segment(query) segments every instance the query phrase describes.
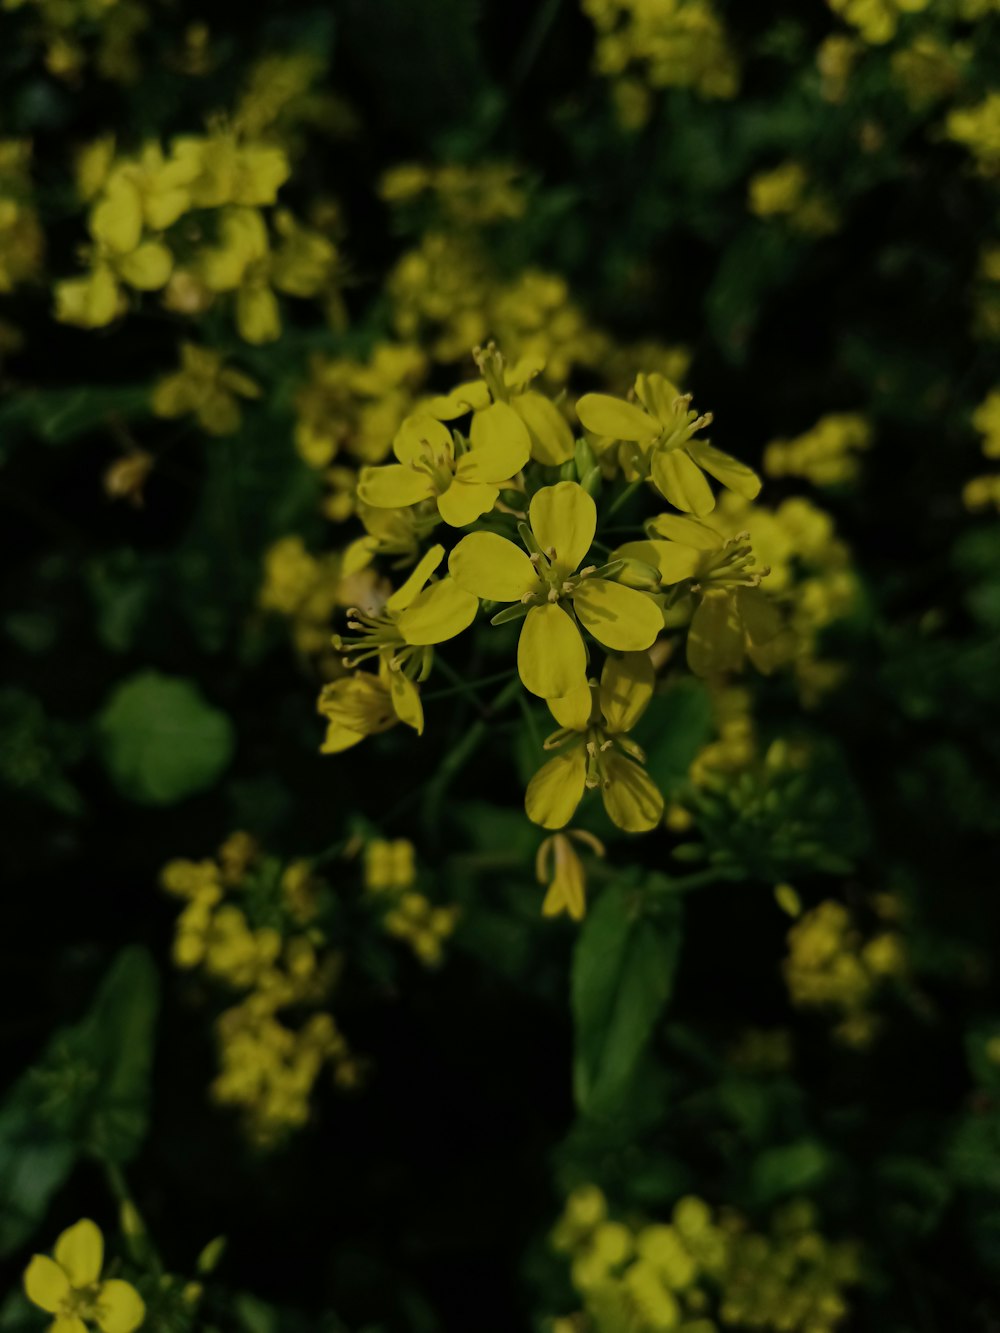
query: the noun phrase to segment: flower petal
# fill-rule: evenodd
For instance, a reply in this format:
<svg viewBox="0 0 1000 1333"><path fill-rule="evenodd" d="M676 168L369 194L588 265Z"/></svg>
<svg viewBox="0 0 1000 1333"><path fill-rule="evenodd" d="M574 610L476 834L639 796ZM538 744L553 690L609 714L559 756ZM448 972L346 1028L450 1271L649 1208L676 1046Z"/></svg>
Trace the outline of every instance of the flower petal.
<svg viewBox="0 0 1000 1333"><path fill-rule="evenodd" d="M76 1315L58 1315L48 1327L47 1333L89 1333L86 1323Z"/></svg>
<svg viewBox="0 0 1000 1333"><path fill-rule="evenodd" d="M700 551L717 551L723 547L723 538L717 530L695 518L685 515L664 513L649 521L646 525L647 531L657 537L694 548Z"/></svg>
<svg viewBox="0 0 1000 1333"><path fill-rule="evenodd" d="M531 608L526 617L519 637L517 661L519 674L526 689L542 698L562 698L578 688L586 679L586 651L579 630L567 612L555 602Z"/></svg>
<svg viewBox="0 0 1000 1333"><path fill-rule="evenodd" d="M583 581L573 595L574 608L581 622L599 642L610 648L620 651L639 651L650 647L663 627L662 615L656 603L645 593L604 579L590 578Z"/></svg>
<svg viewBox="0 0 1000 1333"><path fill-rule="evenodd" d="M446 578L427 587L397 618L397 625L406 643L414 645L432 645L449 640L464 631L474 620L479 607L479 598L458 586L453 578Z"/></svg>
<svg viewBox="0 0 1000 1333"><path fill-rule="evenodd" d="M702 558L701 552L673 541L652 540L628 542L617 548L613 553L614 558L634 559L651 566L660 572L662 584L671 585L695 576L701 564Z"/></svg>
<svg viewBox="0 0 1000 1333"><path fill-rule="evenodd" d="M530 437L532 459L546 466L558 466L570 459L574 452L574 440L573 433L564 415L551 400L534 391L528 391L512 399L511 406L527 427Z"/></svg>
<svg viewBox="0 0 1000 1333"><path fill-rule="evenodd" d="M506 403L496 403L473 416L470 432L472 450L462 458L460 465L470 480L497 482L509 479L522 469L530 457L531 441L527 427L515 411Z"/></svg>
<svg viewBox="0 0 1000 1333"><path fill-rule="evenodd" d="M414 729L418 735L422 735L424 726L424 716L418 688L402 671L397 670L389 672L390 692L392 705L397 717L404 723Z"/></svg>
<svg viewBox="0 0 1000 1333"><path fill-rule="evenodd" d="M659 450L654 453L651 466L652 479L663 496L678 509L702 515L714 509L715 498L704 475L684 450L679 449Z"/></svg>
<svg viewBox="0 0 1000 1333"><path fill-rule="evenodd" d="M460 384L447 395L436 396L424 401L423 406L427 412L444 421L456 419L470 412L486 408L490 401L490 394L487 386L481 379Z"/></svg>
<svg viewBox="0 0 1000 1333"><path fill-rule="evenodd" d="M254 345L260 345L276 340L281 334L281 321L279 303L270 287L251 285L239 287L236 298L236 322L238 331L245 341Z"/></svg>
<svg viewBox="0 0 1000 1333"><path fill-rule="evenodd" d="M589 682L584 681L568 694L560 698L550 698L546 701L551 712L561 727L581 732L587 728L593 709L593 694Z"/></svg>
<svg viewBox="0 0 1000 1333"><path fill-rule="evenodd" d="M449 570L459 587L485 599L501 602L519 601L525 593L542 591L542 586L534 567L526 554L512 542L496 533L476 532L465 536L450 554Z"/></svg>
<svg viewBox="0 0 1000 1333"><path fill-rule="evenodd" d="M444 548L439 543L428 550L415 567L405 582L389 598L386 603L386 609L394 613L402 611L410 606L441 562L444 556Z"/></svg>
<svg viewBox="0 0 1000 1333"><path fill-rule="evenodd" d="M736 593L739 612L742 623L747 653L756 668L764 674L768 674L787 659L789 647L788 638L783 632L781 616L776 606L760 588L741 588Z"/></svg>
<svg viewBox="0 0 1000 1333"><path fill-rule="evenodd" d="M584 396L577 401L576 408L577 414L585 429L595 434L621 440L650 442L662 432L659 423L639 406L608 395L591 393Z"/></svg>
<svg viewBox="0 0 1000 1333"><path fill-rule="evenodd" d="M362 468L358 485L358 496L364 502L378 508L406 508L434 495L433 481L426 473L401 464Z"/></svg>
<svg viewBox="0 0 1000 1333"><path fill-rule="evenodd" d="M689 667L697 676L710 677L728 671L738 671L743 664L744 650L742 623L736 600L732 593L724 589L709 589L704 595L693 616L688 634L686 654Z"/></svg>
<svg viewBox="0 0 1000 1333"><path fill-rule="evenodd" d="M442 519L451 526L459 528L467 526L483 515L491 511L499 493L499 487L487 483L465 482L462 478L460 469L452 485L438 497L437 503Z"/></svg>
<svg viewBox="0 0 1000 1333"><path fill-rule="evenodd" d="M754 500L761 491L761 479L750 467L704 441L692 440L687 443L687 451L697 464L730 490L749 500Z"/></svg>
<svg viewBox="0 0 1000 1333"><path fill-rule="evenodd" d="M655 372L649 375L643 374L637 375L635 383L636 395L649 413L659 421L664 427L673 422L677 415L677 409L673 405L681 395L679 389L662 375Z"/></svg>
<svg viewBox="0 0 1000 1333"><path fill-rule="evenodd" d="M525 798L526 813L533 822L545 828L556 829L564 827L572 818L584 794L587 769L587 754L583 744L578 743L557 755L538 770L529 782Z"/></svg>
<svg viewBox="0 0 1000 1333"><path fill-rule="evenodd" d="M36 1254L32 1258L24 1274L24 1287L26 1295L32 1303L49 1313L56 1313L71 1291L69 1278L60 1265L50 1257Z"/></svg>
<svg viewBox="0 0 1000 1333"><path fill-rule="evenodd" d="M529 521L534 536L545 553L555 552L553 559L557 568L568 575L575 571L591 547L596 530L597 514L594 499L576 482L566 481L552 486L543 487L532 497L529 508Z"/></svg>
<svg viewBox="0 0 1000 1333"><path fill-rule="evenodd" d="M132 1333L139 1328L145 1317L145 1305L138 1291L128 1282L118 1279L111 1279L102 1284L99 1292L96 1318L102 1333Z"/></svg>
<svg viewBox="0 0 1000 1333"><path fill-rule="evenodd" d="M663 815L664 803L662 795L645 770L637 763L610 750L605 756L603 766L605 775L609 782L601 791L608 817L620 828L628 832L644 832L656 827Z"/></svg>
<svg viewBox="0 0 1000 1333"><path fill-rule="evenodd" d="M53 1251L56 1262L64 1271L73 1287L78 1288L90 1285L99 1279L103 1261L103 1239L101 1231L91 1219L83 1219L63 1232L58 1238Z"/></svg>
<svg viewBox="0 0 1000 1333"><path fill-rule="evenodd" d="M138 290L151 291L160 289L168 282L173 266L173 257L171 252L166 246L154 241L147 241L137 247L134 251L120 258L117 263L117 269L122 280Z"/></svg>
<svg viewBox="0 0 1000 1333"><path fill-rule="evenodd" d="M625 653L621 658L608 657L603 670L600 685L600 703L607 730L613 733L626 733L633 728L645 710L653 694L655 674L651 660L646 652Z"/></svg>
<svg viewBox="0 0 1000 1333"><path fill-rule="evenodd" d="M393 441L393 452L400 463L407 464L420 459L437 455L446 459L454 458L454 446L450 430L432 416L425 412L412 414L402 422Z"/></svg>

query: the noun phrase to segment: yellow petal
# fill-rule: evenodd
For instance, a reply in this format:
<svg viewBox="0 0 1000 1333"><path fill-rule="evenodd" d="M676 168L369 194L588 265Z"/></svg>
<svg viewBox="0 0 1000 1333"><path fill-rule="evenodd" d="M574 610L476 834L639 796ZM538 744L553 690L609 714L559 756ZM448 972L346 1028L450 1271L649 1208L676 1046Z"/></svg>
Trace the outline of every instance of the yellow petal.
<svg viewBox="0 0 1000 1333"><path fill-rule="evenodd" d="M439 543L428 550L415 567L405 582L392 595L386 602L386 608L391 612L399 612L411 605L430 577L440 564L444 556L444 548Z"/></svg>
<svg viewBox="0 0 1000 1333"><path fill-rule="evenodd" d="M129 1282L112 1278L102 1284L99 1292L97 1310L97 1322L103 1333L132 1333L139 1328L145 1318L145 1307L141 1296Z"/></svg>
<svg viewBox="0 0 1000 1333"><path fill-rule="evenodd" d="M650 647L663 627L662 615L656 603L643 592L604 579L590 578L582 582L573 596L574 610L582 623L596 639L607 647L620 651L638 651Z"/></svg>
<svg viewBox="0 0 1000 1333"><path fill-rule="evenodd" d="M133 183L119 176L112 179L107 188L103 199L91 212L89 227L92 236L117 255L128 254L138 246L142 231L142 208L140 195Z"/></svg>
<svg viewBox="0 0 1000 1333"><path fill-rule="evenodd" d="M281 335L281 320L277 299L270 287L260 286L240 287L236 300L236 321L238 330L244 340L254 345L259 345L276 340Z"/></svg>
<svg viewBox="0 0 1000 1333"><path fill-rule="evenodd" d="M433 397L422 404L430 414L444 421L453 420L470 412L485 409L490 403L489 389L481 379L458 386L447 395Z"/></svg>
<svg viewBox="0 0 1000 1333"><path fill-rule="evenodd" d="M492 482L499 482L512 477L522 469L530 456L531 442L527 427L511 407L503 403L496 403L473 417L470 433L472 450L461 459L459 466L470 480Z"/></svg>
<svg viewBox="0 0 1000 1333"><path fill-rule="evenodd" d="M625 733L631 730L644 712L653 694L655 674L651 660L647 653L627 653L619 658L609 657L602 672L599 696L607 730L614 733Z"/></svg>
<svg viewBox="0 0 1000 1333"><path fill-rule="evenodd" d="M788 645L778 609L760 588L744 588L737 591L736 596L743 629L746 650L753 664L764 674L768 674L787 659Z"/></svg>
<svg viewBox="0 0 1000 1333"><path fill-rule="evenodd" d="M422 735L424 726L424 716L418 688L403 672L398 670L389 672L390 692L393 709L400 720L415 730L418 735Z"/></svg>
<svg viewBox="0 0 1000 1333"><path fill-rule="evenodd" d="M542 591L542 585L528 556L510 541L496 533L476 532L465 536L453 550L449 559L449 570L459 586L487 600L506 602L518 601L525 593Z"/></svg>
<svg viewBox="0 0 1000 1333"><path fill-rule="evenodd" d="M655 451L651 466L652 479L663 496L678 509L702 515L714 509L715 499L704 475L690 457L681 449Z"/></svg>
<svg viewBox="0 0 1000 1333"><path fill-rule="evenodd" d="M627 832L644 832L656 827L663 815L663 797L650 777L640 765L621 755L611 751L605 755L603 766L608 785L601 790L606 811L613 822Z"/></svg>
<svg viewBox="0 0 1000 1333"><path fill-rule="evenodd" d="M593 709L593 693L588 682L584 681L564 697L546 699L549 709L560 726L572 730L582 731L587 728Z"/></svg>
<svg viewBox="0 0 1000 1333"><path fill-rule="evenodd" d="M400 426L393 441L393 451L400 463L407 464L436 456L449 460L454 457L454 447L450 430L439 421L426 413L415 413L404 420Z"/></svg>
<svg viewBox="0 0 1000 1333"><path fill-rule="evenodd" d="M554 916L565 910L574 921L581 921L585 913L585 878L582 864L576 854L571 849L561 857L557 854L555 874L542 905L543 916Z"/></svg>
<svg viewBox="0 0 1000 1333"><path fill-rule="evenodd" d="M564 827L572 818L584 794L587 768L587 757L585 747L578 743L558 754L535 773L528 785L525 800L526 813L533 822L545 828L556 829Z"/></svg>
<svg viewBox="0 0 1000 1333"><path fill-rule="evenodd" d="M562 698L578 688L586 679L586 652L579 631L568 614L555 602L532 608L527 614L519 638L517 664L522 682L530 692L544 698Z"/></svg>
<svg viewBox="0 0 1000 1333"><path fill-rule="evenodd" d="M724 452L717 449L706 442L692 440L687 443L687 451L697 464L730 490L749 500L754 500L761 490L761 481L757 474L748 466Z"/></svg>
<svg viewBox="0 0 1000 1333"><path fill-rule="evenodd" d="M47 1333L89 1333L86 1323L76 1315L58 1315L48 1327Z"/></svg>
<svg viewBox="0 0 1000 1333"><path fill-rule="evenodd" d="M196 405L196 397L189 378L180 373L174 373L163 378L154 385L151 397L151 406L155 415L167 418L174 418L193 410Z"/></svg>
<svg viewBox="0 0 1000 1333"><path fill-rule="evenodd" d="M647 540L624 543L613 552L614 558L634 559L650 565L660 572L662 583L669 585L694 577L701 565L703 555L690 547L669 541Z"/></svg>
<svg viewBox="0 0 1000 1333"><path fill-rule="evenodd" d="M340 753L364 740L368 733L356 730L338 721L331 721L328 726L326 734L320 748L320 753L327 754Z"/></svg>
<svg viewBox="0 0 1000 1333"><path fill-rule="evenodd" d="M594 434L626 441L649 442L662 432L659 423L640 407L608 395L591 393L583 396L576 404L577 414L585 429Z"/></svg>
<svg viewBox="0 0 1000 1333"><path fill-rule="evenodd" d="M661 514L647 524L648 531L657 537L688 546L701 551L716 551L722 549L723 539L716 529L689 516L677 514Z"/></svg>
<svg viewBox="0 0 1000 1333"><path fill-rule="evenodd" d="M57 1263L65 1272L73 1287L78 1288L90 1285L98 1280L103 1263L103 1237L95 1223L89 1219L83 1219L59 1235L54 1248L54 1256Z"/></svg>
<svg viewBox="0 0 1000 1333"><path fill-rule="evenodd" d="M476 596L460 588L452 578L446 578L429 586L398 616L397 625L406 642L415 645L429 645L446 641L461 633L472 623L478 610L479 602Z"/></svg>
<svg viewBox="0 0 1000 1333"><path fill-rule="evenodd" d="M551 400L534 391L528 391L512 399L511 406L525 424L529 432L532 458L543 465L558 466L570 459L574 452L574 439L572 431L562 412Z"/></svg>
<svg viewBox="0 0 1000 1333"><path fill-rule="evenodd" d="M483 515L491 511L499 494L499 487L487 483L465 482L462 477L461 464L453 484L438 497L438 509L443 520L451 526L460 528L467 526Z"/></svg>
<svg viewBox="0 0 1000 1333"><path fill-rule="evenodd" d="M166 246L156 242L149 241L137 247L134 251L118 260L116 266L121 279L138 290L147 291L157 290L164 286L169 279L173 266L173 257L171 252Z"/></svg>
<svg viewBox="0 0 1000 1333"><path fill-rule="evenodd" d="M70 1294L70 1281L63 1269L51 1257L35 1254L31 1260L24 1274L24 1288L29 1301L49 1313L55 1313Z"/></svg>
<svg viewBox="0 0 1000 1333"><path fill-rule="evenodd" d="M708 677L728 671L738 671L743 663L744 650L742 622L734 595L723 589L709 589L704 595L694 614L688 633L686 654L689 667L697 676Z"/></svg>
<svg viewBox="0 0 1000 1333"><path fill-rule="evenodd" d="M543 487L532 497L529 508L529 520L534 536L547 555L554 550L554 556L550 556L559 570L568 575L575 571L591 547L596 530L597 512L594 500L577 482L564 481L553 486Z"/></svg>
<svg viewBox="0 0 1000 1333"><path fill-rule="evenodd" d="M635 390L638 397L650 414L664 426L672 422L677 414L674 404L681 395L677 387L658 372L647 375L639 373L636 378Z"/></svg>
<svg viewBox="0 0 1000 1333"><path fill-rule="evenodd" d="M428 498L434 494L434 488L431 478L425 473L401 464L387 464L383 466L362 468L358 485L358 495L362 501L378 508L405 508Z"/></svg>

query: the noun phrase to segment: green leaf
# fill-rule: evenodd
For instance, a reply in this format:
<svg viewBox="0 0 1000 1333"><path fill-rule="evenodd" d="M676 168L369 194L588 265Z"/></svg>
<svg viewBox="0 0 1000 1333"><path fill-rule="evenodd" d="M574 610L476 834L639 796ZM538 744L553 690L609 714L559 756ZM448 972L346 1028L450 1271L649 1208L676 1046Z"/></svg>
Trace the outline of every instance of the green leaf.
<svg viewBox="0 0 1000 1333"><path fill-rule="evenodd" d="M643 915L641 898L626 886L615 884L605 889L587 915L575 951L572 976L572 1004L575 1028L574 1088L579 1109L589 1115L611 1114L621 1101L670 996L679 949L681 929L679 904L671 902L662 916Z"/></svg>
<svg viewBox="0 0 1000 1333"><path fill-rule="evenodd" d="M235 731L228 716L207 703L192 682L147 671L129 678L117 687L97 720L103 763L122 795L143 805L171 805L212 786L231 760L235 746Z"/></svg>
<svg viewBox="0 0 1000 1333"><path fill-rule="evenodd" d="M789 1144L765 1150L753 1162L750 1175L750 1186L753 1202L758 1205L765 1206L783 1197L815 1190L830 1174L834 1164L832 1153L820 1142L808 1137Z"/></svg>
<svg viewBox="0 0 1000 1333"><path fill-rule="evenodd" d="M114 420L126 421L149 414L149 389L145 386L124 385L120 386L84 386L64 389L26 392L11 399L0 414L0 423L5 429L20 426L50 443L64 443L86 432Z"/></svg>
<svg viewBox="0 0 1000 1333"><path fill-rule="evenodd" d="M635 739L646 750L647 770L662 792L668 794L686 781L689 768L700 749L712 738L714 730L710 697L704 683L692 678L682 678L654 697L635 732Z"/></svg>

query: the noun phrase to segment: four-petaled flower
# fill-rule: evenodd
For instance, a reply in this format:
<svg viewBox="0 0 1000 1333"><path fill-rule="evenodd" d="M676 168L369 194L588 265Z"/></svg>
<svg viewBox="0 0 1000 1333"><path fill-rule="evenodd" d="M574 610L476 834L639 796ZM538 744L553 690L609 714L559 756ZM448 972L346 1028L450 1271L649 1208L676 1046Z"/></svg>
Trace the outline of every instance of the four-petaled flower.
<svg viewBox="0 0 1000 1333"><path fill-rule="evenodd" d="M518 644L518 672L528 691L546 699L563 697L585 685L587 654L577 620L603 645L619 652L648 649L664 625L656 603L645 593L611 581L616 565L578 567L593 543L596 529L596 505L579 483L563 482L537 490L529 505L529 524L519 526L529 557L511 541L493 532L472 532L461 540L451 554L448 567L457 586L486 600L521 603L526 612Z"/></svg>
<svg viewBox="0 0 1000 1333"><path fill-rule="evenodd" d="M527 428L511 407L499 402L474 415L470 432L471 448L457 455L453 434L442 422L427 414L415 414L404 421L392 444L398 463L363 469L358 486L358 496L366 504L385 509L403 508L434 498L442 519L451 526L464 527L492 509L499 494L500 484L515 476L528 461L531 443Z"/></svg>
<svg viewBox="0 0 1000 1333"><path fill-rule="evenodd" d="M87 1333L88 1325L95 1324L104 1333L131 1333L140 1327L145 1317L144 1302L136 1289L128 1282L118 1279L101 1280L104 1244L101 1232L93 1221L84 1218L62 1233L56 1241L53 1258L43 1255L34 1254L24 1274L24 1290L31 1302L54 1317L48 1333Z"/></svg>
<svg viewBox="0 0 1000 1333"><path fill-rule="evenodd" d="M639 404L596 393L584 395L576 404L577 415L587 432L624 442L620 462L629 481L650 477L661 494L678 509L701 515L713 510L716 500L704 474L705 470L728 488L751 500L759 494L761 482L752 469L706 442L692 437L713 419L710 413L700 416L690 409L691 395L683 395L664 376L638 374L634 388Z"/></svg>
<svg viewBox="0 0 1000 1333"><path fill-rule="evenodd" d="M545 748L560 751L530 779L524 804L530 820L550 830L564 827L572 818L587 788L599 789L609 818L626 832L645 832L655 827L663 816L663 797L643 767L644 752L626 736L645 710L653 694L654 672L648 654L638 652L607 658L599 684L588 683L565 698L548 700L548 705L561 728L545 740Z"/></svg>

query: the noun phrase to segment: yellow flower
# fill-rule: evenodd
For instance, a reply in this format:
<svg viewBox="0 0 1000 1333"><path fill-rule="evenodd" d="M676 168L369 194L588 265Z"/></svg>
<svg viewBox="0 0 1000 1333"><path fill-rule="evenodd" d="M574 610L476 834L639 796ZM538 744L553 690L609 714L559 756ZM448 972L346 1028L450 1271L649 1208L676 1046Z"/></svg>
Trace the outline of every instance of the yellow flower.
<svg viewBox="0 0 1000 1333"><path fill-rule="evenodd" d="M249 343L257 345L276 340L281 334L281 319L277 301L270 285L271 254L267 231L262 214L252 207L228 208L221 217L218 246L208 248L201 253L200 270L205 284L211 291L219 293L236 292L236 322L239 333Z"/></svg>
<svg viewBox="0 0 1000 1333"><path fill-rule="evenodd" d="M58 321L89 329L104 327L124 311L127 303L109 265L99 264L85 276L60 281L55 287L55 316Z"/></svg>
<svg viewBox="0 0 1000 1333"><path fill-rule="evenodd" d="M360 500L375 507L391 509L405 508L433 498L443 520L453 527L465 527L492 509L499 494L500 484L517 474L528 461L530 446L529 433L516 413L504 403L498 403L473 416L470 448L456 456L456 442L450 430L431 415L414 415L404 421L394 440L393 450L399 462L362 470L358 487Z"/></svg>
<svg viewBox="0 0 1000 1333"><path fill-rule="evenodd" d="M730 489L752 500L760 491L760 480L749 467L705 442L692 437L712 420L711 414L698 415L690 409L691 395L682 395L663 375L655 374L636 376L635 391L639 405L602 394L587 394L576 403L577 413L585 429L594 434L622 441L622 467L630 481L650 477L661 494L677 509L700 514L711 512L716 500L704 474L705 470Z"/></svg>
<svg viewBox="0 0 1000 1333"><path fill-rule="evenodd" d="M366 845L364 861L364 885L367 891L378 893L391 892L397 893L410 888L415 881L414 846L408 839L387 840L375 839Z"/></svg>
<svg viewBox="0 0 1000 1333"><path fill-rule="evenodd" d="M582 830L572 830L567 833L556 833L542 841L536 857L536 877L539 883L548 886L542 909L543 916L555 916L564 911L575 921L582 920L586 909L585 889L586 883L584 867L570 839L575 839L586 846L598 856L604 856L604 846L594 835Z"/></svg>
<svg viewBox="0 0 1000 1333"><path fill-rule="evenodd" d="M281 148L254 142L241 143L233 133L221 128L209 136L178 138L172 145L174 158L188 167L193 177L190 189L192 207L214 208L232 204L251 207L275 204L278 190L288 178L291 170L287 155Z"/></svg>
<svg viewBox="0 0 1000 1333"><path fill-rule="evenodd" d="M521 537L531 556L525 554L512 542L494 533L476 532L466 535L450 555L449 569L457 585L485 599L520 603L494 619L510 619L525 615L518 646L518 670L525 688L544 699L560 698L585 685L587 656L577 619L603 646L619 651L639 651L650 647L663 625L656 604L644 593L616 583L609 577L619 566L613 565L578 567L592 546L596 528L596 507L592 498L576 482L563 482L536 491L529 506L530 525L520 524Z"/></svg>
<svg viewBox="0 0 1000 1333"><path fill-rule="evenodd" d="M54 1248L54 1259L43 1255L34 1254L24 1274L24 1288L29 1300L43 1310L55 1316L48 1333L85 1333L90 1324L95 1324L104 1333L131 1333L144 1322L145 1308L142 1298L131 1284L119 1279L100 1280L103 1263L104 1242L99 1228L90 1219L83 1219L59 1235Z"/></svg>
<svg viewBox="0 0 1000 1333"><path fill-rule="evenodd" d="M317 709L328 721L327 732L320 753L339 753L357 744L368 736L387 730L400 720L392 700L391 689L392 676L387 667L380 667L379 675L358 672L325 685L318 699ZM422 730L422 710L419 715L418 735Z"/></svg>
<svg viewBox="0 0 1000 1333"><path fill-rule="evenodd" d="M725 539L718 532L695 519L674 515L662 515L646 524L651 539L623 544L614 554L620 558L639 561L658 570L664 585L675 585L691 580L691 590L701 597L691 620L687 642L687 662L693 672L703 677L741 669L746 654L760 671L769 672L785 657L786 649L776 608L758 588L767 568L755 573L750 567L755 563L747 532Z"/></svg>
<svg viewBox="0 0 1000 1333"><path fill-rule="evenodd" d="M157 416L172 418L193 412L198 422L207 433L218 436L233 434L240 426L241 414L238 397L253 399L260 396L260 388L252 379L238 371L224 367L222 355L215 350L183 342L180 348L182 369L157 381L152 394L152 409Z"/></svg>
<svg viewBox="0 0 1000 1333"><path fill-rule="evenodd" d="M548 700L549 707L561 727L545 741L545 749L560 749L530 780L525 799L526 812L532 821L552 830L562 828L571 820L586 790L599 787L607 814L617 826L629 832L649 831L659 823L663 813L663 797L642 766L643 752L626 736L644 712L653 694L654 670L647 654L638 652L607 658L599 686L588 682L565 698Z"/></svg>

